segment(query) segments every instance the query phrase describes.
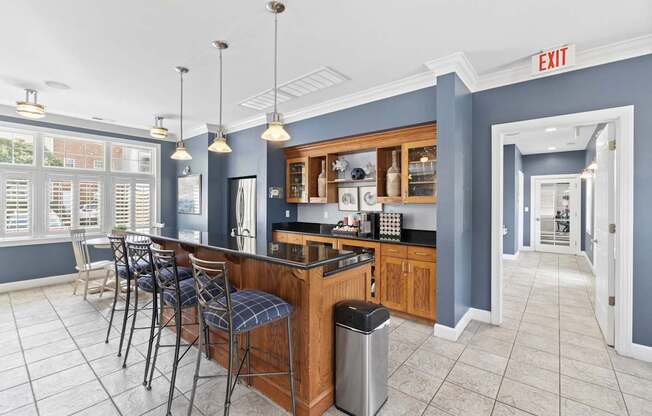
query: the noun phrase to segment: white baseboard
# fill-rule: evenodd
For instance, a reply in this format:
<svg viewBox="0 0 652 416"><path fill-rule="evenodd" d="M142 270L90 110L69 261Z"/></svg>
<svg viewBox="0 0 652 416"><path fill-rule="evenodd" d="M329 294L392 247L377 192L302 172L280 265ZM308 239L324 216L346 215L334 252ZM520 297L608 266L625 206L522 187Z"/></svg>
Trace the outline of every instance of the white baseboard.
<svg viewBox="0 0 652 416"><path fill-rule="evenodd" d="M502 259L513 260L517 260L519 256L520 252L521 251L518 251L514 254L509 254L503 253L502 257L504 258Z"/></svg>
<svg viewBox="0 0 652 416"><path fill-rule="evenodd" d="M435 336L456 342L471 320L475 320L486 323L491 323L491 315L490 311L481 310L481 309L470 308L467 311L458 322L454 328L439 324L435 324L434 333Z"/></svg>
<svg viewBox="0 0 652 416"><path fill-rule="evenodd" d="M595 270L594 265L591 261L586 252L587 251L581 251L581 255L584 257L592 271L595 276Z"/></svg>
<svg viewBox="0 0 652 416"><path fill-rule="evenodd" d="M0 293L22 290L59 284L71 282L78 278L77 272L72 274L55 276L33 279L4 283L0 284Z"/></svg>
<svg viewBox="0 0 652 416"><path fill-rule="evenodd" d="M519 251L534 251L534 248L530 246L524 246L519 248Z"/></svg>
<svg viewBox="0 0 652 416"><path fill-rule="evenodd" d="M640 344L632 343L627 354L626 355L633 358L644 361L648 362L652 362L652 347Z"/></svg>

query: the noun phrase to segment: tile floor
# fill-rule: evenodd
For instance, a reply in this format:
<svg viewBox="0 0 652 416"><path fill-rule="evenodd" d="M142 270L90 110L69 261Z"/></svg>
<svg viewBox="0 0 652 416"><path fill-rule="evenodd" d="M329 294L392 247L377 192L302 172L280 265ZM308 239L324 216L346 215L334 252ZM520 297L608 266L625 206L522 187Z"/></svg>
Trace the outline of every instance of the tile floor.
<svg viewBox="0 0 652 416"><path fill-rule="evenodd" d="M583 258L523 252L518 261L505 262L505 324L500 328L472 321L457 343L432 337L432 328L394 317L390 337L390 357L389 400L379 414L383 416L404 415L445 416L506 415L652 415L652 365L619 356L603 342L591 308L592 280ZM162 350L151 392L141 386L147 331L136 331L129 368L123 370L116 354L118 332L114 330L110 344L104 343L111 294L100 300L95 294L85 303L80 296L72 296L71 284L0 295L0 415L163 415L168 392L171 354ZM236 388L232 415L282 415L286 413L253 390ZM222 379L204 381L198 389L194 414L201 416L221 414L224 386ZM186 415L195 354L188 354L179 372L173 411L175 415ZM214 363L203 362L205 374L225 371ZM343 414L332 407L326 414L332 416Z"/></svg>

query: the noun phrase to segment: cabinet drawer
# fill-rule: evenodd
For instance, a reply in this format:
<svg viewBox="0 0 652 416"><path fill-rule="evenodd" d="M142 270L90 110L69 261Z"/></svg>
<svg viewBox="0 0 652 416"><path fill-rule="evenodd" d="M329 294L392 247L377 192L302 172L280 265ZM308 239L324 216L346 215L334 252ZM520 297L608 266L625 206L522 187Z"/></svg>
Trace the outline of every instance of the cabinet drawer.
<svg viewBox="0 0 652 416"><path fill-rule="evenodd" d="M382 244L381 250L381 254L384 255L401 258L407 258L407 246L394 244Z"/></svg>
<svg viewBox="0 0 652 416"><path fill-rule="evenodd" d="M436 261L436 253L435 249L423 247L413 246L407 246L407 258L410 259L424 261Z"/></svg>
<svg viewBox="0 0 652 416"><path fill-rule="evenodd" d="M275 231L273 234L273 241L278 242L289 243L294 244L303 245L303 235L301 234L290 233Z"/></svg>

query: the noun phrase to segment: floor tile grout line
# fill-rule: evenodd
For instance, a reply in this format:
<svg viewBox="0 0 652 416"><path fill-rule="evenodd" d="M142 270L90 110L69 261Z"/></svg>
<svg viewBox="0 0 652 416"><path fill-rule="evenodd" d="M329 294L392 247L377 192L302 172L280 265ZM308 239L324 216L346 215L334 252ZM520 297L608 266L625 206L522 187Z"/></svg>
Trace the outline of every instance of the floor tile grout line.
<svg viewBox="0 0 652 416"><path fill-rule="evenodd" d="M90 362L82 351L77 342L69 331L66 326L66 330L71 338L73 343L76 345L77 349L82 356L85 362L88 366L98 382L106 394L120 416L123 416L121 411L116 404L111 395L107 389L102 382L95 369L91 366ZM49 295L45 294L47 302L52 306L60 320L61 316L54 306L49 297ZM100 401L89 406L84 409L79 410L84 410L103 402L104 401Z"/></svg>
<svg viewBox="0 0 652 416"><path fill-rule="evenodd" d="M27 373L29 386L30 386L30 390L32 394L33 404L38 416L40 416L40 411L37 402L33 387L32 382L31 374L25 358L25 355L22 342L22 339L18 330L14 307L13 302L13 298L10 292L9 296L9 300L10 308L12 312L12 316L14 320L14 324L16 325L16 330L20 347L21 355L22 353L23 364ZM42 293L42 290L38 290Z"/></svg>

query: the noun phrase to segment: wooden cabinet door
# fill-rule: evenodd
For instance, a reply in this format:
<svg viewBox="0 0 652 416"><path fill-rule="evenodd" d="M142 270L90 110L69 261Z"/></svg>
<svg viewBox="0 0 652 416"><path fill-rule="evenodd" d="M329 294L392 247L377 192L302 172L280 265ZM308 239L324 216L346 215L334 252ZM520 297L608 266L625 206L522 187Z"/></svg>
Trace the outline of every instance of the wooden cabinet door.
<svg viewBox="0 0 652 416"><path fill-rule="evenodd" d="M437 187L437 151L436 140L422 140L402 144L401 157L402 158L401 169L402 178L401 179L402 197L403 203L436 203Z"/></svg>
<svg viewBox="0 0 652 416"><path fill-rule="evenodd" d="M407 260L408 267L407 280L407 312L411 314L432 320L436 319L436 268L434 262L428 262L412 260Z"/></svg>
<svg viewBox="0 0 652 416"><path fill-rule="evenodd" d="M306 157L286 159L286 202L291 203L304 203L308 202L308 158Z"/></svg>
<svg viewBox="0 0 652 416"><path fill-rule="evenodd" d="M387 256L382 256L382 285L381 294L382 304L388 308L405 312L407 309L407 284L406 267L407 263L405 259Z"/></svg>

